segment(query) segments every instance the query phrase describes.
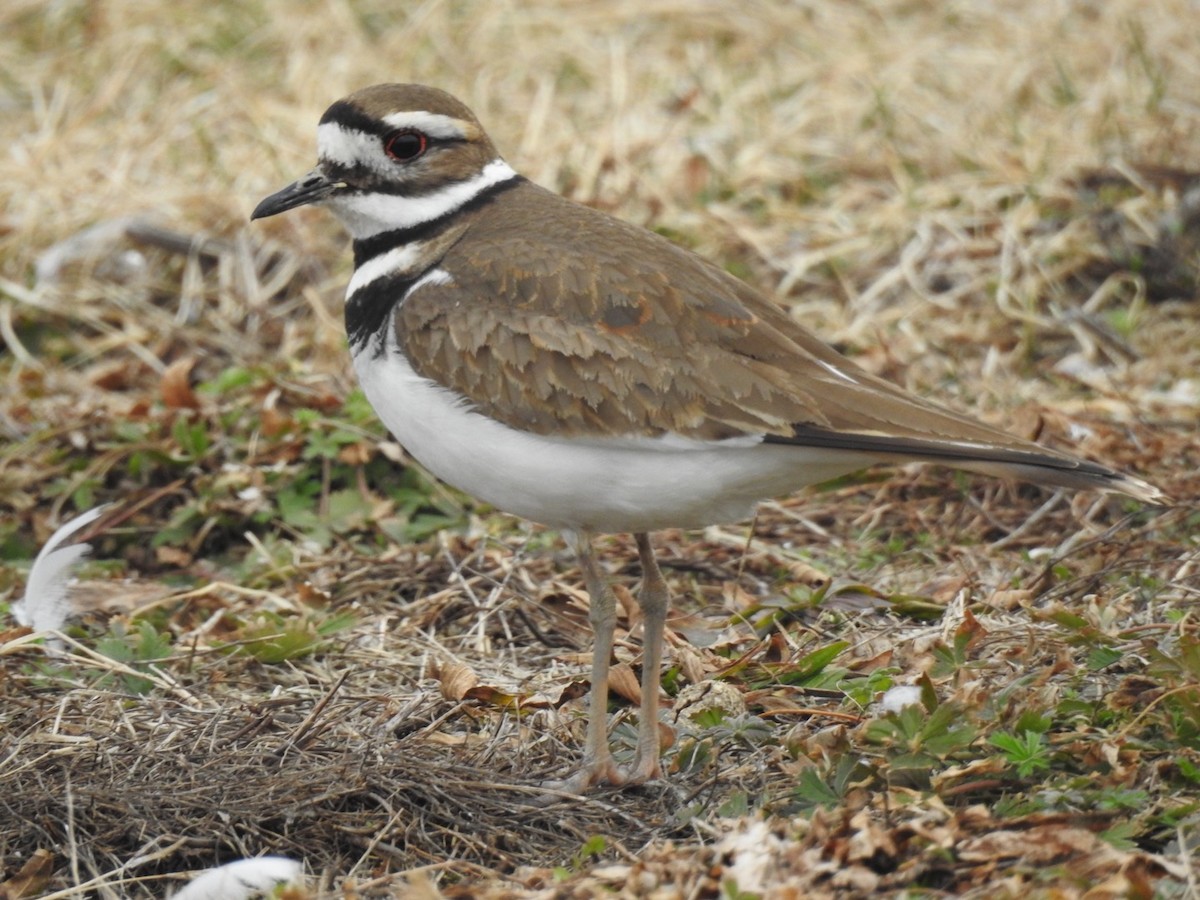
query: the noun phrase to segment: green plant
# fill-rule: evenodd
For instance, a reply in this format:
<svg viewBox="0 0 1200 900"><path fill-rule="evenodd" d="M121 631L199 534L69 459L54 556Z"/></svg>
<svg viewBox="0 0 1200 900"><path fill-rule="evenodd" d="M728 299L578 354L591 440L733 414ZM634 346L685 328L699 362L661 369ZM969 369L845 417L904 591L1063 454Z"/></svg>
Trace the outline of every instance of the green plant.
<svg viewBox="0 0 1200 900"><path fill-rule="evenodd" d="M989 739L989 743L1001 750L1008 763L1015 766L1020 777L1027 778L1039 772L1050 770L1050 751L1043 733L1026 730L1018 736L1007 733L993 734Z"/></svg>
<svg viewBox="0 0 1200 900"><path fill-rule="evenodd" d="M560 881L566 880L574 874L586 870L592 861L602 856L608 850L608 839L602 835L591 835L575 852L567 865L555 867L554 872L555 878Z"/></svg>
<svg viewBox="0 0 1200 900"><path fill-rule="evenodd" d="M114 622L108 634L99 639L96 644L97 652L130 668L140 671L148 671L151 664L167 661L171 654L171 643L169 633L158 631L149 620L140 620L135 633L127 633L121 621ZM120 679L127 690L135 694L146 694L153 690L155 682L150 679L128 674L121 674Z"/></svg>
<svg viewBox="0 0 1200 900"><path fill-rule="evenodd" d="M866 730L867 740L884 748L890 766L895 770L927 770L939 767L942 762L969 747L976 740L978 729L967 721L967 710L959 704L946 701L930 711L920 704L909 705L896 712L889 712L869 723Z"/></svg>
<svg viewBox="0 0 1200 900"><path fill-rule="evenodd" d="M300 616L284 616L271 611L258 610L249 621L238 623L235 639L225 643L221 648L250 656L262 663L275 664L317 654L328 646L332 636L353 626L356 620L353 614L345 612L327 616L311 613Z"/></svg>
<svg viewBox="0 0 1200 900"><path fill-rule="evenodd" d="M876 772L857 756L849 754L839 754L832 766L823 770L817 766L810 766L801 770L791 796L792 808L798 811L805 812L818 808L836 808L842 803L852 788L873 782Z"/></svg>

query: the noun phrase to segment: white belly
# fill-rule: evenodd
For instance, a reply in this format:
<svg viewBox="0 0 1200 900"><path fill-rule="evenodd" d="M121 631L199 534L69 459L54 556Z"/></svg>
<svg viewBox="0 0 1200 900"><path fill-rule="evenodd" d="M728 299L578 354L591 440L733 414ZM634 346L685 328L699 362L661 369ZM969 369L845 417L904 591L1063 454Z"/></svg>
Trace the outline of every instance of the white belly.
<svg viewBox="0 0 1200 900"><path fill-rule="evenodd" d="M670 527L697 527L747 518L756 502L872 465L878 458L844 451L760 443L756 438L713 443L678 437L599 440L557 438L517 431L473 411L456 394L417 374L396 350L393 337L385 353L373 358L369 349L357 354L354 361L361 385L375 411L408 453L439 479L502 510L552 527L600 532L644 532Z"/></svg>

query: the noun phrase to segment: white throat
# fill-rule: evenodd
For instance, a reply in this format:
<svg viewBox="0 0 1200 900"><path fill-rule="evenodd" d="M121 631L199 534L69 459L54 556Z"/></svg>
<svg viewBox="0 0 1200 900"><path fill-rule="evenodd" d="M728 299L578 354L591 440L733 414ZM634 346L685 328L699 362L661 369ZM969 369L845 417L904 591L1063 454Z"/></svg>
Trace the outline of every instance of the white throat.
<svg viewBox="0 0 1200 900"><path fill-rule="evenodd" d="M503 160L498 158L487 164L475 177L465 181L451 184L431 194L416 196L381 193L334 193L325 204L345 225L355 240L365 240L384 232L410 228L430 222L459 208L490 187L514 179L518 174Z"/></svg>

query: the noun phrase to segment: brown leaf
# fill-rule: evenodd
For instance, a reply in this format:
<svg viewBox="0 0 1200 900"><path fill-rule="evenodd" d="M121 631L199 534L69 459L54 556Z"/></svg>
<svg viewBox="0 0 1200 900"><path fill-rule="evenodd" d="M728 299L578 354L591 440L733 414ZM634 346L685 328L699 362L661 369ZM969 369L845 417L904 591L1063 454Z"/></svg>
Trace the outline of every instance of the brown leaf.
<svg viewBox="0 0 1200 900"><path fill-rule="evenodd" d="M689 684L695 684L704 680L711 672L716 671L719 666L710 662L711 654L705 654L697 650L689 644L677 643L671 649L672 658Z"/></svg>
<svg viewBox="0 0 1200 900"><path fill-rule="evenodd" d="M1158 698L1162 692L1161 684L1157 681L1135 674L1124 678L1115 691L1109 694L1106 700L1106 704L1110 709L1117 710L1137 708L1143 708Z"/></svg>
<svg viewBox="0 0 1200 900"><path fill-rule="evenodd" d="M952 766L936 774L931 777L931 784L937 789L968 778L977 778L987 775L998 775L1006 769L1007 763L999 756L979 759L960 765Z"/></svg>
<svg viewBox="0 0 1200 900"><path fill-rule="evenodd" d="M629 664L621 663L611 667L609 675L609 686L611 691L635 704L640 704L641 695L639 681Z"/></svg>
<svg viewBox="0 0 1200 900"><path fill-rule="evenodd" d="M754 608L761 600L752 595L734 581L727 581L722 584L722 595L726 608L732 611L739 612Z"/></svg>
<svg viewBox="0 0 1200 900"><path fill-rule="evenodd" d="M689 194L693 196L699 196L709 186L711 170L708 160L700 154L692 153L684 162L683 171L686 188Z"/></svg>
<svg viewBox="0 0 1200 900"><path fill-rule="evenodd" d="M328 591L318 587L310 581L303 581L296 589L297 600L308 608L319 609L328 608L332 601L332 596Z"/></svg>
<svg viewBox="0 0 1200 900"><path fill-rule="evenodd" d="M438 680L441 693L445 699L457 701L462 700L470 690L476 687L479 682L478 676L472 669L460 663L450 661L439 664L435 676Z"/></svg>
<svg viewBox="0 0 1200 900"><path fill-rule="evenodd" d="M27 626L16 626L11 628L0 630L0 646L17 639L33 634L33 629ZM3 900L2 894L0 900Z"/></svg>
<svg viewBox="0 0 1200 900"><path fill-rule="evenodd" d="M127 389L131 382L131 365L126 359L99 362L89 367L85 372L85 376L93 385L104 390L118 391Z"/></svg>
<svg viewBox="0 0 1200 900"><path fill-rule="evenodd" d="M816 568L801 560L787 559L785 563L793 580L806 586L816 588L828 585L832 580L830 575Z"/></svg>
<svg viewBox="0 0 1200 900"><path fill-rule="evenodd" d="M54 856L46 849L37 849L21 868L16 875L0 884L0 899L5 900L21 900L21 898L32 897L42 894L54 870Z"/></svg>
<svg viewBox="0 0 1200 900"><path fill-rule="evenodd" d="M275 438L292 430L295 425L295 421L291 416L274 406L267 406L264 402L262 412L258 417L258 423L266 437Z"/></svg>
<svg viewBox="0 0 1200 900"><path fill-rule="evenodd" d="M339 450L337 455L340 462L353 466L364 465L371 460L372 452L371 448L366 442L356 442L356 443L345 445Z"/></svg>
<svg viewBox="0 0 1200 900"><path fill-rule="evenodd" d="M850 823L850 834L847 846L847 858L855 862L894 858L898 850L889 831L876 824L872 819L870 810L861 810L852 817Z"/></svg>
<svg viewBox="0 0 1200 900"><path fill-rule="evenodd" d="M630 628L640 619L641 613L640 606L627 585L615 584L610 587L617 602L620 613L620 619L627 623Z"/></svg>
<svg viewBox="0 0 1200 900"><path fill-rule="evenodd" d="M955 639L967 637L966 648L972 651L989 632L982 626L971 611L968 609L963 612L963 619L955 632Z"/></svg>
<svg viewBox="0 0 1200 900"><path fill-rule="evenodd" d="M200 400L192 389L190 375L197 361L192 357L182 357L167 367L160 380L160 390L163 401L168 408L177 409L200 409Z"/></svg>
<svg viewBox="0 0 1200 900"><path fill-rule="evenodd" d="M958 574L952 575L943 575L935 578L926 583L917 593L927 596L935 602L942 605L948 605L969 582L968 578Z"/></svg>
<svg viewBox="0 0 1200 900"><path fill-rule="evenodd" d="M888 648L868 659L852 661L848 668L853 671L858 672L872 672L878 669L891 665L894 653L894 648Z"/></svg>
<svg viewBox="0 0 1200 900"><path fill-rule="evenodd" d="M193 561L193 556L185 551L173 547L165 546L160 546L155 549L155 554L157 561L165 565L184 567L190 565Z"/></svg>
<svg viewBox="0 0 1200 900"><path fill-rule="evenodd" d="M1105 853L1107 846L1091 832L1083 828L1056 825L1036 826L1027 830L999 829L962 842L957 850L959 858L966 861L988 861L1000 859L1018 859L1030 865L1044 865L1082 854Z"/></svg>
<svg viewBox="0 0 1200 900"><path fill-rule="evenodd" d="M1000 610L1009 611L1019 608L1029 606L1034 597L1034 591L1027 589L1003 589L993 592L987 601L988 605Z"/></svg>

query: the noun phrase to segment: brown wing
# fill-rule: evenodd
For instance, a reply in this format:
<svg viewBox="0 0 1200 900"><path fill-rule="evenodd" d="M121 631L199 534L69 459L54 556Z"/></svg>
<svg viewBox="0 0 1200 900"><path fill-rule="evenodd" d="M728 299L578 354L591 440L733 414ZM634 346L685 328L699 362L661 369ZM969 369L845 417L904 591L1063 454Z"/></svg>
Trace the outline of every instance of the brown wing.
<svg viewBox="0 0 1200 900"><path fill-rule="evenodd" d="M769 441L833 447L961 464L994 462L1019 468L1046 466L1073 472L1067 483L1113 477L1112 471L1045 449L919 399L860 369L793 322L778 306L717 267L655 235L527 184L479 212L466 240L448 251L442 263L452 280L419 288L405 301L395 320L400 343L416 371L458 391L483 413L520 430L581 436L677 434L706 440L765 434Z"/></svg>

